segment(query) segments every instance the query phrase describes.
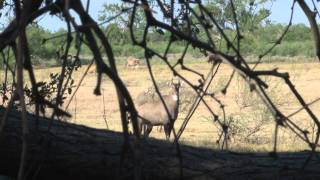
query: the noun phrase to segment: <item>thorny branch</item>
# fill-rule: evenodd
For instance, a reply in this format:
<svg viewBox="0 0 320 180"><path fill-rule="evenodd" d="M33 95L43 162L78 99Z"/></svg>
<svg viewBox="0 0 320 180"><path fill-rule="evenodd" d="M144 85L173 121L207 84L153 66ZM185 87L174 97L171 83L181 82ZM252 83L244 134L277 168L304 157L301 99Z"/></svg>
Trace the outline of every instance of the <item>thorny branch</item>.
<svg viewBox="0 0 320 180"><path fill-rule="evenodd" d="M157 93L163 101L152 71L151 58L156 57L163 61L175 76L179 78L193 89L197 96L185 118L181 127L177 133L173 130L175 145L180 164L181 179L183 175L182 168L183 157L179 144L179 140L201 101L212 115L213 123L217 123L221 130L220 138L223 138L222 147L228 147L229 128L223 103L212 93L208 93L208 89L219 70L220 63L228 64L233 70L229 80L221 91L225 95L235 72L244 79L251 91L255 91L272 114L275 121L275 135L274 154L277 150L278 130L280 126L287 128L308 144L311 150L310 157L306 163L311 159L319 145L320 133L320 121L310 107L314 102L308 104L295 87L287 73L280 73L276 70L261 71L255 70L256 66L261 63L261 59L272 51L280 43L287 33L292 23L294 4L298 3L309 20L315 43L316 55L320 60L320 35L316 17L319 13L316 8L313 12L304 0L293 0L291 15L288 25L274 45L259 57L259 61L251 68L241 53L241 39L245 38L242 34L236 7L234 1L230 0L233 21L235 25L232 30L236 36L237 42L231 41L232 37L228 35L212 13L200 0L190 1L167 1L155 0L161 10L157 10L166 21L160 21L154 15L155 10L148 0L122 0L131 6L125 9L114 17L100 24L96 23L88 13L89 1L85 10L80 0L58 0L48 1L14 0L14 6L15 16L0 34L0 50L6 68L4 88L9 84L7 71L12 73L12 95L6 106L6 111L0 121L0 135L3 130L8 113L18 98L20 103L22 115L22 127L23 133L21 138L23 143L18 179L23 179L25 175L26 160L28 147L28 120L26 116L23 69L27 70L30 81L32 93L35 100L35 112L38 117L44 106L53 109L52 118L57 117L70 116L67 111L62 109L63 97L70 81L81 51L81 43L85 43L90 49L97 69L97 81L94 94L101 95L101 84L103 73L113 81L116 88L120 112L124 143L122 157L133 149L136 180L141 178L141 156L139 144L138 115L130 94L122 79L118 75L116 60L109 39L99 26L109 22L125 12L131 12L129 27L132 44L144 48L149 72ZM52 102L41 95L32 64L29 49L28 38L26 34L26 27L39 17L46 13L62 16L67 25L67 33L56 36L51 38L67 37L66 43L62 45L64 50L60 58L62 64L56 94L55 102ZM270 85L261 78L261 76L268 76L282 79L302 107L292 114L287 116L279 109L266 92ZM198 70L187 67L184 61L190 47L198 49L206 56L209 51L210 55L211 67L205 78L203 73ZM150 47L147 38L151 28L161 29L171 34L165 52L158 53ZM309 138L308 132L290 119L294 115L303 110L306 112L316 127L315 138ZM185 42L185 49L172 66L167 54L175 41ZM146 21L142 37L138 37L134 30L134 24L138 9L143 10ZM70 59L70 47L73 40L72 36L75 32L78 41L76 54L70 72L67 69L67 63ZM212 37L212 28L225 41L228 47L228 51L224 52L216 46L216 42ZM178 67L199 77L198 84L194 84L187 78L177 71ZM208 98L220 106L223 117L219 117L212 107L207 103ZM16 67L11 67L8 62L10 49L13 53ZM128 124L130 116L134 133L133 144L130 137ZM199 38L196 29L203 29L205 38ZM80 19L80 25L75 21L71 9ZM107 55L108 63L103 60L103 52ZM2 99L6 96L7 90L5 90ZM81 80L77 87L81 86ZM101 44L101 49L97 46Z"/></svg>
<svg viewBox="0 0 320 180"><path fill-rule="evenodd" d="M271 76L275 76L279 78L283 78L285 82L293 94L310 117L318 127L319 121L318 119L304 101L300 94L293 85L288 76L280 74L275 71L268 71L261 74L261 72L256 72L248 66L245 60L241 55L239 48L236 48L225 33L223 29L219 26L212 14L206 9L200 1L190 2L181 2L185 8L190 8L191 13L192 11L188 3L193 3L197 5L204 16L208 16L202 21L211 21L206 23L208 24L213 23L216 27L224 39L231 48L237 55L237 59L235 56L226 54L214 48L214 44L210 44L187 34L188 31L182 31L178 24L172 24L173 21L178 21L178 17L175 18L170 15L170 20L171 24L167 24L158 20L150 10L149 1L141 0L142 6L146 7L144 10L148 26L153 27L161 28L164 30L171 32L172 35L176 36L181 40L192 43L193 46L206 51L210 52L223 61L228 64L242 76L252 89L257 92L257 93L269 109L273 115L277 124L276 129L278 129L279 125L284 126L289 126L295 133L299 133L310 147L313 153L320 136L316 136L315 141L311 142L305 135L305 131L288 119L277 107L270 98L265 91L269 86L258 76L265 74ZM133 40L134 44L138 45L152 53L147 54L151 57L155 55L160 58L165 62L167 62L166 52L163 57L159 55L151 50L146 43L138 43ZM279 44L287 32L291 24L293 14L294 0L292 7L290 22L287 28L276 42ZM238 24L236 27L238 38L237 44L240 42L241 37ZM174 71L168 63L169 68L173 71L175 75L180 77L180 74ZM186 81L191 87L198 91L197 87L191 84ZM275 46L271 47L262 57L269 53ZM233 6L234 18L237 25L235 10ZM227 129L225 123L222 123L222 129ZM177 63L183 63L183 60L179 59ZM137 1L135 1L135 6L137 6ZM300 1L299 5L304 5ZM320 134L318 129L317 135ZM185 14L183 15L187 16L190 14ZM275 148L277 143L275 140ZM316 36L314 41L317 41ZM201 92L204 89L200 89Z"/></svg>

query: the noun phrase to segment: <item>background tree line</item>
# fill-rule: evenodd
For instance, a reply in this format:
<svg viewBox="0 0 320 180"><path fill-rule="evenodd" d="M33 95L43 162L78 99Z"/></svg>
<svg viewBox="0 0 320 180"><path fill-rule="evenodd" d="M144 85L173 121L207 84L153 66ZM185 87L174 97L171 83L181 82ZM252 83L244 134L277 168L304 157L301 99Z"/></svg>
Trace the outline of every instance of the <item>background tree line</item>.
<svg viewBox="0 0 320 180"><path fill-rule="evenodd" d="M271 0L261 0L257 1L253 4L247 1L235 1L237 9L237 13L240 14L238 25L243 37L242 42L240 45L241 53L245 56L258 56L264 52L272 46L282 34L288 24L283 24L271 22L268 18L271 12L261 5ZM66 29L61 29L55 32L46 29L36 24L27 27L27 35L30 42L30 51L34 64L48 66L59 64L57 60L62 46L66 41L65 36L60 36L67 33ZM274 56L281 56L292 57L296 56L311 57L315 57L312 37L310 34L310 28L303 24L292 24L281 43L267 55ZM144 50L137 46L132 46L129 28L130 16L130 12L128 11L102 27L112 45L115 56L133 56L140 58L144 58ZM230 36L236 37L235 24L233 23L232 10L228 1L214 0L212 1L204 1L206 6L215 16L220 26L224 28L225 32ZM169 32L163 31L152 27L152 32L148 33L147 40L151 48L160 52L164 52L168 41L171 37ZM99 20L103 23L128 7L125 2L120 4L105 4L100 12ZM143 11L137 11L134 25L135 33L142 36L143 32L142 28L145 22ZM228 51L227 43L219 36L217 31L213 27L210 32L215 37L214 41L220 46L219 48L226 52ZM185 45L184 41L177 41L171 45L169 52L174 54L183 52ZM81 62L87 62L91 59L90 50L87 46L82 46L81 56L85 60ZM196 58L204 56L199 49L191 49L188 53ZM195 33L198 38L205 37L205 31L198 29L194 29ZM75 41L73 41L70 51L73 55L76 52Z"/></svg>
<svg viewBox="0 0 320 180"><path fill-rule="evenodd" d="M1 119L0 132L10 133L4 136L13 145L9 149L6 142L2 143L4 147L3 157L12 157L10 149L15 151L13 174L17 174L19 180L31 177L35 180L44 164L55 175L63 169L69 174L76 174L84 170L68 171L69 168L75 168L74 164L89 169L82 163L97 164L98 168L92 168L96 173L99 169L103 171L123 172L127 179L134 176L136 180L154 176L147 174L140 178L144 172L151 172L146 167L152 167L146 163L150 159L145 158L144 144L140 145L140 134L138 124L138 112L128 89L129 85L118 73L115 56L140 56L143 51L149 75L158 96L161 97L157 79L150 63L153 56L161 60L177 79L184 81L197 96L195 101L183 120L182 125L176 134L173 141L176 152L169 152L176 154L178 160L173 162L179 170L180 179L184 178L183 168L190 163L182 155L179 140L193 114L197 109L201 101L206 105L210 115L210 120L220 129L217 142L221 148L228 148L230 124L228 120L231 113L225 111L225 105L214 92L220 92L224 95L230 94L230 83L236 74L245 81L248 88L256 93L272 115L274 121L273 150L268 155L274 158L281 158L278 154L278 146L285 137L278 133L284 127L293 133L294 137L302 140L310 149L303 165L309 164L317 170L317 164L312 161L316 155L320 137L320 122L315 112L310 106L318 100L310 102L304 99L287 72L279 72L277 68L258 70L254 69L261 61L257 62L253 68L249 66L245 56L259 54L270 48L260 49L261 41L265 37L265 46L275 46L282 43L277 49L286 44L292 45L288 38L302 37L290 33L295 32L295 25L287 31L288 26L272 24L267 18L270 13L266 8L256 8L257 4L268 0L230 0L228 4L222 0L212 0L203 5L201 1L156 1L150 0L122 1L131 4L132 13L123 13L106 26L99 26L90 16L80 0L64 1L59 0L53 1L16 0L14 4L5 4L14 7L15 17L0 34L1 54L5 63L11 59L14 66L5 65L2 95L11 94ZM74 145L82 145L83 141L68 141L69 134L66 134L66 139L55 136L69 131L69 125L67 130L51 130L53 120L72 116L63 108L65 93L72 93L68 87L73 85L73 73L78 67L78 61L87 55L94 58L97 71L97 79L94 91L94 95L103 95L103 75L109 78L115 87L121 120L123 141L118 141L120 149L111 148L98 154L85 151L94 148L91 139L106 139L95 135L89 136L85 141L90 143L91 148L78 148ZM52 100L42 92L47 82L38 81L31 60L39 59L40 63L55 57L62 70L52 77L53 91L48 92L56 99ZM298 110L289 116L270 94L272 87L269 77L281 81L298 104ZM72 146L62 153L63 158L70 153L67 158L76 159L77 151L92 154L99 162L84 160L75 163L65 163L68 167L52 168L48 155L68 145ZM68 26L68 32L63 31L51 33L33 24L34 20L46 13L61 15ZM320 60L320 34L314 14L303 0L293 1L292 9L296 2L304 11L309 20L314 37L316 53ZM206 74L200 68L184 66L185 52L203 57L210 53L211 67ZM209 89L218 72L222 62L229 64L232 70L222 86L212 93ZM4 129L7 122L9 113L18 114L13 109L18 99L21 116L14 121L20 124ZM29 94L34 103L35 125L27 125L32 119L28 117L26 98ZM102 22L114 17L119 10L119 5L106 5L105 9L110 8L101 17ZM180 47L186 50L176 60L175 66L169 63L168 53L181 53ZM38 119L41 115L51 117L50 122L43 124L44 131L37 126ZM304 110L306 114L307 125L302 125L300 115L295 122L291 117ZM194 74L198 79L191 78L179 72L179 68ZM157 11L156 7L162 8L158 12L165 17L159 21L152 12ZM231 174L243 173L241 164L238 172L231 163ZM158 153L149 156L168 160L167 156ZM110 154L118 163L109 163L106 154ZM216 103L219 108L212 107L206 103L206 99ZM90 134L90 130L78 129L80 134ZM172 168L173 166L152 161L152 165L157 164ZM225 169L224 159L220 166L212 170ZM25 85L28 81L31 85L30 91L25 91ZM284 165L281 169L286 175L289 167ZM132 124L133 136L130 135L128 122ZM130 9L123 3L120 12ZM73 17L80 17L82 22L76 23ZM207 160L206 156L198 157L195 152L192 156ZM295 172L300 163L290 168ZM309 39L302 39L294 42L307 42ZM54 143L53 138L64 143ZM51 109L49 116L44 109ZM188 52L189 45L195 48ZM53 51L42 52L47 48ZM103 166L108 163L112 168ZM41 139L31 137L33 134ZM29 41L33 35L37 37ZM107 177L108 172L101 175ZM46 177L52 177L45 172ZM80 177L90 177L85 174ZM86 46L90 47L90 54ZM105 158L101 164L101 157ZM209 171L205 169L201 174ZM262 166L270 168L275 166ZM309 130L313 124L313 130ZM4 162L14 161L10 159ZM162 167L152 168L156 170Z"/></svg>
<svg viewBox="0 0 320 180"><path fill-rule="evenodd" d="M310 35L310 28L303 24L297 24L291 26L289 31L280 45L271 52L270 55L275 56L287 56L292 57L297 56L314 57L314 49L312 39ZM286 25L270 23L259 27L245 34L245 37L241 45L242 51L245 55L255 55L257 56L267 50L277 39L281 34ZM67 32L63 29L56 32L51 32L39 26L34 25L34 26L29 27L28 35L30 40L30 46L31 54L35 57L48 60L53 59L57 56L59 49L57 45L64 41L62 38L57 38L46 40L47 39ZM143 51L141 48L133 46L130 37L129 32L124 30L115 23L108 25L110 29L109 38L113 45L113 49L116 56L135 56L140 58L143 57ZM168 32L159 33L156 30L150 34L148 40L154 49L157 49L162 52L166 47L166 43L170 36ZM180 43L175 43L170 50L170 53L182 53L185 44ZM197 57L202 55L199 50L196 49L191 52L192 56ZM85 46L83 46L83 56L89 56L89 49ZM221 47L227 50L226 44L221 43ZM73 47L71 50L76 51Z"/></svg>

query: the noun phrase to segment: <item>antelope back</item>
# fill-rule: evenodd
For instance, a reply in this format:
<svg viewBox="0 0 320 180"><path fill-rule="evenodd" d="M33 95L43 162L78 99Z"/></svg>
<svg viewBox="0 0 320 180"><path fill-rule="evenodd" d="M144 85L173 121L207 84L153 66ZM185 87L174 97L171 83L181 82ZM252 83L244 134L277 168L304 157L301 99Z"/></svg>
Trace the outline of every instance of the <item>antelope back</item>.
<svg viewBox="0 0 320 180"><path fill-rule="evenodd" d="M132 57L129 57L127 60L127 65L130 66L135 66L140 64L140 60Z"/></svg>

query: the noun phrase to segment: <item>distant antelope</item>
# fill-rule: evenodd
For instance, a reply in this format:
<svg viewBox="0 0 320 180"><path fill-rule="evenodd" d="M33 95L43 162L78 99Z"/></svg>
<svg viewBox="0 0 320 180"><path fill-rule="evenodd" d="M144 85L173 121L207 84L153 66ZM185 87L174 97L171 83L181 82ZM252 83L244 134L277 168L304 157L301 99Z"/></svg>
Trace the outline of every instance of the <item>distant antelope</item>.
<svg viewBox="0 0 320 180"><path fill-rule="evenodd" d="M209 63L218 63L222 61L220 56L216 54L210 54L207 61Z"/></svg>
<svg viewBox="0 0 320 180"><path fill-rule="evenodd" d="M148 136L152 130L153 126L159 126L163 125L167 141L168 139L169 141L171 131L173 127L175 119L176 120L177 119L179 107L179 96L180 80L177 84L172 82L171 87L172 89L169 95L165 95L161 97L163 98L165 105L166 103L167 111L161 100L161 99L157 100L153 102L149 102L145 103L140 106L137 107L138 112L139 116L139 127L140 133L141 133L143 125L146 125L147 127L144 133L147 138Z"/></svg>
<svg viewBox="0 0 320 180"><path fill-rule="evenodd" d="M88 71L89 75L90 74L96 73L96 67L95 66L91 66Z"/></svg>
<svg viewBox="0 0 320 180"><path fill-rule="evenodd" d="M140 60L136 58L132 57L129 57L127 60L126 67L129 68L131 67L138 68L140 64Z"/></svg>

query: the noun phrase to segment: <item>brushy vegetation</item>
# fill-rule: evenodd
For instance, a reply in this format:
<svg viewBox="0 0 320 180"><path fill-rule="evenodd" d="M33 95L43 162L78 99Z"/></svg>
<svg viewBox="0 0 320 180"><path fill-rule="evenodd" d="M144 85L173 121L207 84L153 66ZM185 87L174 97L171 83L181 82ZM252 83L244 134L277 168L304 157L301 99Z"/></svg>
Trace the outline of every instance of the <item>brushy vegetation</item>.
<svg viewBox="0 0 320 180"><path fill-rule="evenodd" d="M297 57L304 57L297 60L300 61L304 58L309 58L314 57L314 51L313 42L310 35L310 28L302 24L298 24L296 25L292 25L281 44L271 52L269 58L265 58L264 62L292 61ZM66 33L66 31L62 29L56 32L51 32L37 25L33 25L29 27L28 35L30 40L30 46L33 63L38 66L47 67L58 65L61 63L56 60L58 55L62 50L57 44L63 44L65 37L51 38ZM253 62L257 60L259 55L269 49L281 34L286 25L282 24L271 24L271 23L259 27L244 34L244 39L241 45L242 52L246 57L252 58L248 60ZM120 57L124 57L133 56L137 58L144 58L144 50L136 46L133 46L129 36L129 32L121 30L117 25L113 24L104 29L108 35L112 45L115 56ZM153 49L159 52L164 52L167 45L166 41L169 37L169 33L165 32L160 33L155 30L152 34L151 32L148 39L152 48ZM183 52L185 44L181 43L173 43L168 53L173 54L178 54ZM83 46L82 57L83 57L82 62L84 64L89 63L91 58L90 51L87 46ZM203 55L199 49L195 49L190 46L189 55L195 58L203 57ZM227 51L226 45L222 41L219 45ZM73 43L71 50L71 52L75 53L75 46ZM121 58L120 64L124 63L125 59Z"/></svg>

